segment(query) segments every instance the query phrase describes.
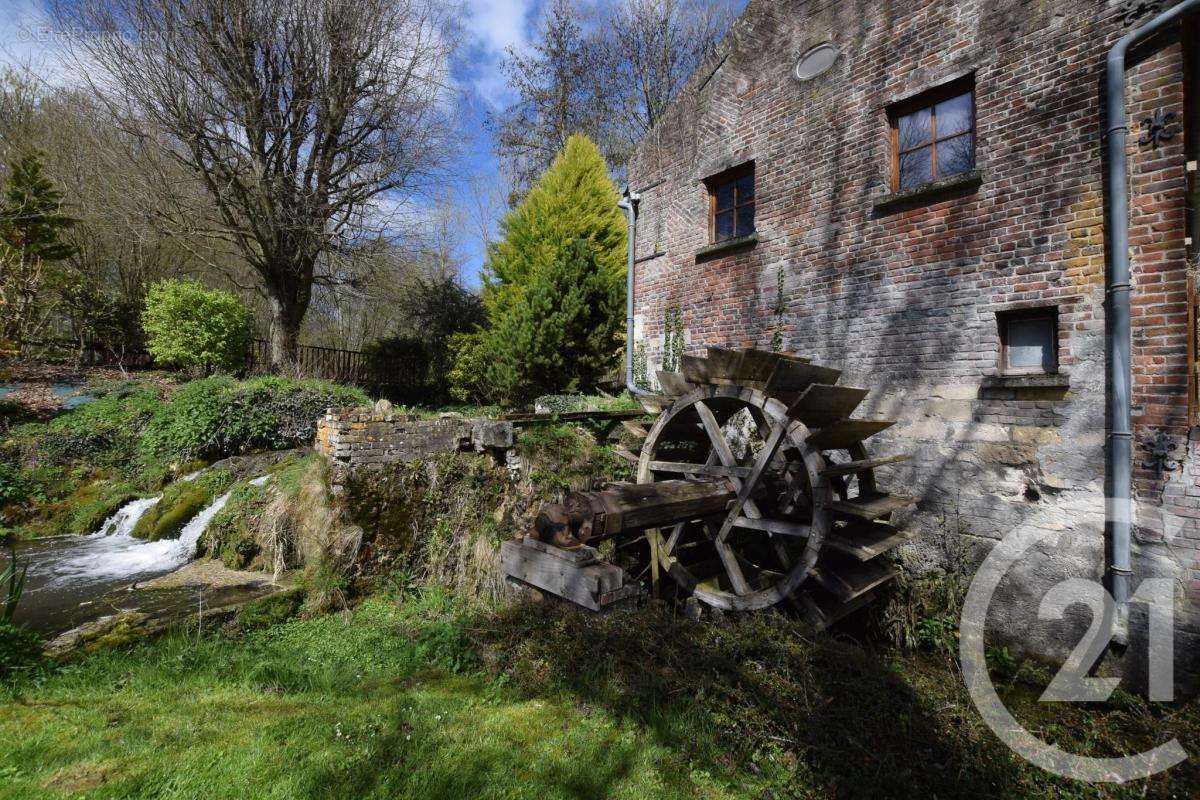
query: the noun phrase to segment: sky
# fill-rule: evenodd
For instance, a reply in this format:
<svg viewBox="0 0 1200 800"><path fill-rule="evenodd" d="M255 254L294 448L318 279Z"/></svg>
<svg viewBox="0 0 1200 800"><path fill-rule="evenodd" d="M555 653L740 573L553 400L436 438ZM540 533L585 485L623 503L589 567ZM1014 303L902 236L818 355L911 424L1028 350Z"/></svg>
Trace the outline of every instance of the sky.
<svg viewBox="0 0 1200 800"><path fill-rule="evenodd" d="M462 277L469 286L477 287L485 255L484 235L470 197L473 186L486 185L497 186L501 180L488 121L490 114L511 104L514 99L506 84L500 66L508 48L525 51L535 33L547 0L466 0L461 21L463 40L450 68L456 94L455 111L458 146L448 172L455 181L447 189L455 199L464 232L459 254L463 262ZM0 15L0 63L33 68L38 77L51 84L68 84L74 79L62 59L63 37L49 24L45 0L0 0L5 12ZM430 198L417 198L409 202L404 213L417 218L430 214L435 202ZM615 0L585 0L604 4ZM401 207L400 197L392 200Z"/></svg>

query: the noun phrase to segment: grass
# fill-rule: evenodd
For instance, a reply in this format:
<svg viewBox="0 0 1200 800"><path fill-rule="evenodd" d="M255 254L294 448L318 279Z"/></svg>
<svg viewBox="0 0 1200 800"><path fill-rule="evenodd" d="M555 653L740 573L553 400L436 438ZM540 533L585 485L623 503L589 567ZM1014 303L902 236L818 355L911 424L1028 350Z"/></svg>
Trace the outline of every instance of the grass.
<svg viewBox="0 0 1200 800"><path fill-rule="evenodd" d="M177 637L127 653L98 656L51 676L41 686L25 686L0 709L0 798L111 797L329 797L512 798L749 796L707 774L690 770L676 751L633 722L557 698L527 698L482 671L466 640L466 624L440 594L428 594L401 605L379 598L350 613L284 624L234 640L217 636Z"/></svg>
<svg viewBox="0 0 1200 800"><path fill-rule="evenodd" d="M1000 744L971 709L952 660L939 655L867 650L835 639L807 635L786 618L764 615L718 624L689 622L659 604L597 617L536 605L485 612L453 602L440 590L375 595L350 612L287 622L234 637L193 631L128 651L104 654L18 684L0 702L0 798L114 797L579 798L791 798L892 797L982 798L1195 797L1200 775L1190 761L1163 776L1126 786L1091 787L1054 778L1021 761ZM1176 735L1190 752L1200 747L1200 714L1194 704L1158 710L1124 694L1100 708L1039 704L1035 686L1001 682L1003 696L1029 728L1075 752L1105 754L1137 750Z"/></svg>

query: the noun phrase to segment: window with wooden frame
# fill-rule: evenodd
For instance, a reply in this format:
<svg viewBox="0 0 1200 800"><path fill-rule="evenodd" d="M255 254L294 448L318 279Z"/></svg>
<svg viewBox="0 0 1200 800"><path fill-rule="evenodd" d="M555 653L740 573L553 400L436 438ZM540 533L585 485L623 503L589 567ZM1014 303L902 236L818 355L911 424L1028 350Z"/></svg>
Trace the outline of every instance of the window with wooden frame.
<svg viewBox="0 0 1200 800"><path fill-rule="evenodd" d="M709 237L711 244L747 237L755 232L755 181L754 163L749 163L716 175L705 181L709 194Z"/></svg>
<svg viewBox="0 0 1200 800"><path fill-rule="evenodd" d="M1023 309L997 313L1001 346L1000 361L1000 373L1008 375L1037 374L1052 374L1058 372L1058 351L1059 341L1058 310L1055 306L1047 308Z"/></svg>
<svg viewBox="0 0 1200 800"><path fill-rule="evenodd" d="M973 171L975 167L976 118L974 81L971 77L948 84L892 106L888 112L891 129L892 186L893 192L904 192Z"/></svg>

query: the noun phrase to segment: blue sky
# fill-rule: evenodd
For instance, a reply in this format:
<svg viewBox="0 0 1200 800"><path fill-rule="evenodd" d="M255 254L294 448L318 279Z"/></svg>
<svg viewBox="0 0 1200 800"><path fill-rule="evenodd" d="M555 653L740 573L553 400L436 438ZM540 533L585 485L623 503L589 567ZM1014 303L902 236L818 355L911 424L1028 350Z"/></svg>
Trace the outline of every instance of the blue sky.
<svg viewBox="0 0 1200 800"><path fill-rule="evenodd" d="M476 196L481 188L498 189L501 196L504 188L488 125L489 113L509 105L513 99L499 67L507 49L525 50L535 34L547 0L466 0L463 7L461 47L450 66L458 97L456 105L456 134L458 142L449 171L454 181L446 190L455 205L455 227L462 231L459 253L463 263L463 278L470 286L477 286L484 258L484 232L479 218L488 216L493 226L501 209L492 204L491 214L480 214ZM0 0L7 12L0 17L0 62L32 67L40 77L53 84L71 83L69 72L61 63L60 40L47 22L46 0ZM437 204L430 198L417 198L405 213L420 220ZM615 0L582 0L586 3L605 4Z"/></svg>

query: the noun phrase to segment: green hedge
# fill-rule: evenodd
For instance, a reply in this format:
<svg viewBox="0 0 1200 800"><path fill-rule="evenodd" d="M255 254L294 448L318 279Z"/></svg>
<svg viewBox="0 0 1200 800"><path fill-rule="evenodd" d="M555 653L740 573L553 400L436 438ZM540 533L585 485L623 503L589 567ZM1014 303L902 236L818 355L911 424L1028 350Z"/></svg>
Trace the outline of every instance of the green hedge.
<svg viewBox="0 0 1200 800"><path fill-rule="evenodd" d="M314 437L316 422L328 407L366 404L370 399L359 389L317 380L296 380L268 377L242 382L226 377L214 377L188 383L148 422L143 441L144 450L152 456L182 459L213 459L258 450L277 450L309 444Z"/></svg>

